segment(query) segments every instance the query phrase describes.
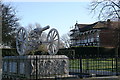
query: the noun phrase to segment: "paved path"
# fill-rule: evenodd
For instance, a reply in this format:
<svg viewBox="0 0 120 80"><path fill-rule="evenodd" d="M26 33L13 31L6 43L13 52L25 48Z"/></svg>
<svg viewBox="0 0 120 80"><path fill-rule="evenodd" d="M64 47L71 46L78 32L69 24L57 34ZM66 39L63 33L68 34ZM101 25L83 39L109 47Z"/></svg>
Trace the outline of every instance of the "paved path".
<svg viewBox="0 0 120 80"><path fill-rule="evenodd" d="M89 78L77 79L65 79L68 80L120 80L120 78L117 76L111 76L109 77L95 77Z"/></svg>
<svg viewBox="0 0 120 80"><path fill-rule="evenodd" d="M106 71L104 71L100 70L102 71L98 70L100 71L96 70L83 70L82 73L97 74L98 75L116 75L116 72ZM71 72L80 73L80 69L70 69L69 72ZM120 74L120 73L119 72L119 74Z"/></svg>

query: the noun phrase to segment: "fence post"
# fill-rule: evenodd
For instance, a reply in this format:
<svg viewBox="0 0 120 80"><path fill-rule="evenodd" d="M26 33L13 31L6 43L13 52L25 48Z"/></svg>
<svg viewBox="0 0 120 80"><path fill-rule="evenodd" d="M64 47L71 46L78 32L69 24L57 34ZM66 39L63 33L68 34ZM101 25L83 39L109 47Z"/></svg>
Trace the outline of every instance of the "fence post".
<svg viewBox="0 0 120 80"><path fill-rule="evenodd" d="M86 54L86 61L85 59L86 67L86 73L89 73L89 58Z"/></svg>
<svg viewBox="0 0 120 80"><path fill-rule="evenodd" d="M36 80L38 80L38 68L37 65L38 67L37 63L38 59L36 55Z"/></svg>
<svg viewBox="0 0 120 80"><path fill-rule="evenodd" d="M114 70L114 58L112 56L112 73Z"/></svg>
<svg viewBox="0 0 120 80"><path fill-rule="evenodd" d="M116 76L118 76L118 57L116 55Z"/></svg>
<svg viewBox="0 0 120 80"><path fill-rule="evenodd" d="M118 76L118 45L115 50L116 56L115 54L116 62L116 76Z"/></svg>
<svg viewBox="0 0 120 80"><path fill-rule="evenodd" d="M80 55L80 73L82 73L82 57Z"/></svg>

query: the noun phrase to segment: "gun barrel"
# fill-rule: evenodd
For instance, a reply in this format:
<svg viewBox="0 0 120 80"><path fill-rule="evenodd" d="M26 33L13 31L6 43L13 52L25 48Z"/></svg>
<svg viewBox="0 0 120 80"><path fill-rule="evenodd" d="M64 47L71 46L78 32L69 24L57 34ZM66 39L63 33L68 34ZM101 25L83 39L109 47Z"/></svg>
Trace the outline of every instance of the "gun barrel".
<svg viewBox="0 0 120 80"><path fill-rule="evenodd" d="M43 28L42 27L42 31L44 31L50 28L49 24L48 26L47 26Z"/></svg>

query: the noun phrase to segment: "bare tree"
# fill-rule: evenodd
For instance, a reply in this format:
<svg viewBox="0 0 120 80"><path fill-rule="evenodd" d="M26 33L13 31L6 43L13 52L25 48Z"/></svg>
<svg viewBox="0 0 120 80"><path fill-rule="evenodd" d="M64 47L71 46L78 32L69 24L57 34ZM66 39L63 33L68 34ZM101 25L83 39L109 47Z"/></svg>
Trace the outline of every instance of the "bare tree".
<svg viewBox="0 0 120 80"><path fill-rule="evenodd" d="M60 49L65 48L64 43L63 44L62 40L60 40L60 44L59 47Z"/></svg>
<svg viewBox="0 0 120 80"><path fill-rule="evenodd" d="M42 28L42 26L38 23L34 23L36 24L30 24L27 26L27 30L29 34L30 33L32 29L33 30L36 28ZM44 41L46 40L47 34L44 32L42 32L41 36L41 40Z"/></svg>
<svg viewBox="0 0 120 80"><path fill-rule="evenodd" d="M92 1L90 5L90 8L91 12L96 13L98 14L98 18L101 19L105 20L109 18L110 19L120 19L120 0L94 0L96 1Z"/></svg>
<svg viewBox="0 0 120 80"><path fill-rule="evenodd" d="M69 48L70 46L70 37L68 32L67 34L63 34L61 38L61 39L63 43L65 48Z"/></svg>

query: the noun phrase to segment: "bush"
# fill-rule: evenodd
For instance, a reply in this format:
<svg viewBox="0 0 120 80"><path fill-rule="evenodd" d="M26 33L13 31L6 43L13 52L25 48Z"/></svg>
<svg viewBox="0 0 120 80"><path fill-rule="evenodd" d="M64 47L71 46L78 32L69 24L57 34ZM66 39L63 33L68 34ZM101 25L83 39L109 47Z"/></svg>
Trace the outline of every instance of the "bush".
<svg viewBox="0 0 120 80"><path fill-rule="evenodd" d="M18 54L16 49L14 48L11 49L7 48L8 49L4 48L2 50L2 57L7 56L17 56Z"/></svg>
<svg viewBox="0 0 120 80"><path fill-rule="evenodd" d="M96 56L100 57L98 56L111 57L115 56L115 48L111 48L101 47L73 47L70 49L74 49L75 51L75 53L76 57L85 56L92 56L92 57Z"/></svg>
<svg viewBox="0 0 120 80"><path fill-rule="evenodd" d="M91 58L97 57L101 57L99 56L104 57L115 57L115 48L111 48L101 47L73 47L65 49L60 49L58 53L60 55L65 55L69 57L70 58L78 58L83 57L81 58L86 57L84 58L89 57L93 57Z"/></svg>

